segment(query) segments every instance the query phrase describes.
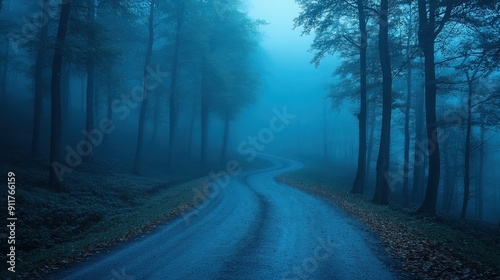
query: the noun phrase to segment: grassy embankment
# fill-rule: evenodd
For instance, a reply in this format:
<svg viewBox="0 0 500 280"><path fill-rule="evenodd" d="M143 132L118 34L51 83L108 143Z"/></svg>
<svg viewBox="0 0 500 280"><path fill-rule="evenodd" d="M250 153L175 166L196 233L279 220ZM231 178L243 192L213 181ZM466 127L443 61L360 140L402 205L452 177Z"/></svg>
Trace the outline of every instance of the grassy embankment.
<svg viewBox="0 0 500 280"><path fill-rule="evenodd" d="M149 168L142 175L136 175L130 172L130 160L105 157L97 157L88 165L83 164L64 177L65 191L57 194L46 187L48 165L45 161L34 161L30 158L9 157L5 156L0 162L0 169L4 175L9 171L16 173L16 215L18 219L16 226L16 273L6 273L6 265L0 274L0 278L23 279L32 279L43 278L47 273L74 262L82 260L133 238L142 236L153 230L157 226L181 215L205 198L195 191L196 187L205 193L209 180L206 173L195 173L188 171L165 172L165 167ZM6 229L1 228L2 252L7 252ZM247 164L244 169L256 168L265 164L256 160L252 165ZM4 264L6 254L2 253L2 257Z"/></svg>

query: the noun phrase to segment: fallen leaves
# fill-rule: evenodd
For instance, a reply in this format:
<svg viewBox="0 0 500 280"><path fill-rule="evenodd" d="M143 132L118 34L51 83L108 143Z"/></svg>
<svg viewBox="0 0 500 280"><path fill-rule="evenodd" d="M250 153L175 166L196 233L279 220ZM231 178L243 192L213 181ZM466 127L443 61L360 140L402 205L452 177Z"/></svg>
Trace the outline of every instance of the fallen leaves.
<svg viewBox="0 0 500 280"><path fill-rule="evenodd" d="M400 261L402 278L424 279L500 279L499 268L488 267L477 260L472 260L449 248L445 244L429 238L430 234L424 234L433 230L429 228L421 228L417 231L410 221L403 223L399 220L391 217L392 211L386 207L376 206L357 196L344 193L339 193L317 185L307 184L290 176L282 175L276 178L279 182L290 185L327 198L337 205L346 213L368 226L370 230L380 237L382 243L390 254ZM408 220L417 218L408 215Z"/></svg>

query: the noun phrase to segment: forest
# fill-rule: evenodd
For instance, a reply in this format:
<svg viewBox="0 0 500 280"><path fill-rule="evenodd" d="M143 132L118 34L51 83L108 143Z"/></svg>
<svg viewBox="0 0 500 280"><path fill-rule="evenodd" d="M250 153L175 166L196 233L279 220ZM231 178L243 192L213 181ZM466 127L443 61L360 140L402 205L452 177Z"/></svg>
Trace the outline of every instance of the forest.
<svg viewBox="0 0 500 280"><path fill-rule="evenodd" d="M123 0L54 0L22 1L0 0L0 147L0 173L4 181L1 240L2 278L9 279L364 279L440 279L496 279L500 274L500 2L491 0Z"/></svg>

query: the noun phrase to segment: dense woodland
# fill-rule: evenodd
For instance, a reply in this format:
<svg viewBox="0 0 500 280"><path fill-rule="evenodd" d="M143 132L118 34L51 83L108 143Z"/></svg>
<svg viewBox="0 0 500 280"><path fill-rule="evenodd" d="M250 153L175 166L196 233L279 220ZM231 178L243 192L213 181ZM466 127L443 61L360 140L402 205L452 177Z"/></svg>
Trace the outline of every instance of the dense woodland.
<svg viewBox="0 0 500 280"><path fill-rule="evenodd" d="M241 116L243 110L257 100L264 57L259 46L261 20L250 18L243 8L243 1L168 0L129 1L103 0L18 2L3 0L0 4L0 34L2 41L0 60L0 93L3 115L21 114L28 109L31 125L30 156L48 162L47 187L58 192L65 191L63 176L83 164L92 164L93 152L101 146L119 147L125 138L134 142L134 160L130 162L130 171L140 174L143 169L145 148L155 151L164 159L166 170L174 170L179 164L204 171L212 164L226 161L232 124ZM317 65L327 56L337 57L341 65L332 71L334 81L327 96L335 108L347 102L356 104L355 114L358 120L357 169L351 193L361 194L375 186L373 202L386 205L391 198L418 205L417 213L433 216L440 213L483 220L485 206L483 202L490 198L490 209L495 209L498 197L497 169L485 161L498 162L498 130L500 126L500 5L494 1L453 1L445 0L391 1L351 0L315 1L296 0L302 10L295 20L295 27L314 36L312 62ZM111 137L110 133L123 127L128 131ZM220 135L221 143L209 141L214 134ZM498 213L488 213L489 217L498 220ZM368 180L370 174L376 174L375 183ZM23 104L19 109L12 104Z"/></svg>
<svg viewBox="0 0 500 280"><path fill-rule="evenodd" d="M29 91L33 96L31 155L35 157L50 153L49 187L57 191L64 191L63 176L82 163L91 164L94 149L102 145L119 145L120 139L109 140L108 136L116 129L117 121L129 121L128 126L137 126L133 135L126 135L136 139L135 158L131 166L132 172L141 173L144 147L167 146L164 156L168 168L182 161L203 170L209 161L225 161L231 122L237 118L244 107L254 102L259 81L252 58L258 54L258 28L263 22L252 19L239 10L240 2L216 3L209 1L65 1L61 4L57 1L45 0L39 3L28 1L21 3L9 1L2 3L2 30L3 44L1 60L2 64L2 103L7 105L18 91ZM208 154L209 127L212 115L223 122L221 152ZM152 128L147 134L144 128L150 124ZM50 141L42 141L49 132ZM74 142L78 136L82 140ZM49 126L43 124L50 120ZM9 76L15 71L15 77Z"/></svg>
<svg viewBox="0 0 500 280"><path fill-rule="evenodd" d="M304 29L304 34L315 33L312 49L316 52L312 62L318 64L327 55L338 55L343 62L334 73L340 78L332 87L329 95L336 105L348 100L358 102L359 138L359 149L357 171L351 193L363 194L368 172L376 172L374 203L387 205L389 193L396 193L405 203L412 202L420 205L416 213L434 216L438 211L449 214L458 213L462 219L468 216L483 219L483 199L498 193L498 182L490 180L486 185L483 178L497 172L494 167L488 171L484 170L485 157L498 153L498 143L488 142L499 130L500 85L498 75L500 56L500 6L494 1L369 1L359 0L355 1L297 1L303 10L294 23ZM396 162L393 142L403 138L403 161ZM371 156L378 147L376 167L371 167ZM380 131L379 144L374 143L374 129ZM394 131L394 122L404 129ZM498 196L492 202L496 206Z"/></svg>

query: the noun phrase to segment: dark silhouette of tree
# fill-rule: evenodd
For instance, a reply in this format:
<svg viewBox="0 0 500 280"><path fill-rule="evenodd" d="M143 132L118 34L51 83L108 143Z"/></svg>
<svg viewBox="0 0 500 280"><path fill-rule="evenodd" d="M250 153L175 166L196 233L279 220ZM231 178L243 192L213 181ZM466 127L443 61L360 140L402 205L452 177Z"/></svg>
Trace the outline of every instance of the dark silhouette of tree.
<svg viewBox="0 0 500 280"><path fill-rule="evenodd" d="M48 36L48 27L49 21L48 21L40 27L40 31L39 40L36 47L36 55L34 69L34 104L33 125L32 132L31 155L34 156L38 155L39 151L39 142L41 125L42 115L42 106L44 78L43 73L44 73L46 48ZM48 9L50 1L48 0L44 0L42 3L42 12Z"/></svg>
<svg viewBox="0 0 500 280"><path fill-rule="evenodd" d="M50 149L50 161L49 184L54 190L59 191L63 189L61 177L57 174L57 164L56 162L60 160L61 138L61 75L63 55L63 51L68 25L70 10L70 5L71 1L63 1L61 8L57 34L52 66L51 85L51 126Z"/></svg>
<svg viewBox="0 0 500 280"><path fill-rule="evenodd" d="M424 118L425 108L424 104L425 102L425 96L423 92L420 92L415 95L415 132L414 149L413 174L413 181L412 188L410 196L410 201L421 203L424 193L424 188L425 168L427 160L426 149L422 148L422 146L426 145L426 140L424 134L424 130L425 122Z"/></svg>
<svg viewBox="0 0 500 280"><path fill-rule="evenodd" d="M88 28L86 36L87 36L86 41L87 39L88 49L86 55L86 75L87 79L86 86L86 132L89 133L93 130L94 126L95 101L96 73L95 53L94 52L96 41L94 38L94 32L97 27L96 24L96 8L97 4L96 0L87 0L87 20ZM83 157L83 161L89 161L91 154L90 152L89 154Z"/></svg>
<svg viewBox="0 0 500 280"><path fill-rule="evenodd" d="M424 202L416 212L433 216L436 215L436 204L439 184L440 170L440 153L438 140L438 126L436 116L436 103L437 87L435 57L435 42L436 38L449 20L454 6L453 1L446 1L444 4L436 0L418 0L419 28L419 44L424 55L425 85L426 130L427 136L427 148L429 156L429 171L426 192Z"/></svg>
<svg viewBox="0 0 500 280"><path fill-rule="evenodd" d="M382 94L383 98L382 102L383 106L382 119L382 126L378 159L377 158L375 195L374 193L373 202L377 204L388 204L389 183L388 179L390 158L390 136L392 108L392 72L390 60L389 43L389 23L388 19L389 11L389 5L388 0L380 0L379 25L379 45L380 59L383 79L382 84Z"/></svg>
<svg viewBox="0 0 500 280"><path fill-rule="evenodd" d="M436 116L436 96L437 92L436 63L435 59L436 53L436 40L445 28L448 22L452 21L466 25L470 24L475 25L474 30L480 30L481 26L489 24L489 20L484 20L492 17L497 18L495 12L483 1L452 1L418 0L419 20L419 44L424 56L425 84L426 132L427 130L427 150L429 157L429 171L425 196L422 204L417 211L417 213L433 216L436 215L436 203L438 195L441 162L440 158L439 127ZM480 14L488 16L479 20L473 16ZM456 57L448 57L444 61L453 61L462 56ZM460 46L461 49L466 49L466 46ZM489 42L484 45L490 43L494 46L496 43ZM463 33L462 36L468 36L468 34Z"/></svg>
<svg viewBox="0 0 500 280"><path fill-rule="evenodd" d="M177 92L177 88L179 65L179 56L182 32L182 30L185 18L185 0L176 0L174 4L175 32L173 46L173 52L171 64L170 90L169 91L170 96L169 100L170 112L169 138L168 155L168 167L171 168L174 159L173 154L175 144L177 129L178 117Z"/></svg>
<svg viewBox="0 0 500 280"><path fill-rule="evenodd" d="M148 73L147 68L150 64L154 40L154 22L155 8L156 0L151 0L149 3L148 31L148 41L144 64L144 72L142 90L143 98L142 96L141 108L140 112L138 133L135 157L133 167L133 172L140 173L140 166L143 147L144 135L144 128L148 103L148 91L147 86Z"/></svg>
<svg viewBox="0 0 500 280"><path fill-rule="evenodd" d="M411 143L410 128L411 112L413 92L413 56L414 42L413 38L416 33L414 29L413 3L409 0L408 7L407 30L405 52L406 50L405 58L407 63L406 68L407 68L406 79L406 105L405 109L404 140L404 149L403 192L403 197L405 201L409 201L409 190L410 156L410 141Z"/></svg>
<svg viewBox="0 0 500 280"><path fill-rule="evenodd" d="M221 116L224 126L220 161L225 161L231 122L240 114L242 109L250 104L255 98L255 91L258 80L256 74L251 70L253 67L251 57L258 45L258 34L257 29L263 22L254 20L238 10L239 5L238 1L227 3L223 16L215 9L206 9L205 15L210 21L205 30L207 42L201 52L202 57L200 70L201 78L201 115L200 113L201 131L200 165L202 169L206 167L208 160L208 141L209 119L210 114L213 110Z"/></svg>
<svg viewBox="0 0 500 280"><path fill-rule="evenodd" d="M460 218L465 219L466 217L470 194L471 168L471 157L473 152L472 141L472 131L474 124L473 113L476 106L484 105L483 102L488 102L488 100L500 99L500 97L495 96L495 94L478 97L474 95L480 94L476 91L478 81L488 76L498 68L498 61L489 61L487 53L474 47L474 42L463 42L463 54L464 60L456 67L458 71L463 72L467 86L466 122L466 131L464 153L464 195ZM495 34L487 34L488 37L495 36ZM473 104L474 97L477 101Z"/></svg>
<svg viewBox="0 0 500 280"><path fill-rule="evenodd" d="M333 54L337 52L345 52L344 47L348 49L353 47L357 49L359 53L359 82L360 110L358 115L359 125L359 144L358 161L356 177L353 184L352 193L362 194L364 189L366 170L367 102L367 49L368 45L367 18L366 12L367 6L367 1L361 0L357 0L352 3L348 1L338 1L314 2L302 0L295 1L301 6L302 10L301 14L295 19L295 26L302 26L304 29L303 34L310 34L312 30L315 30L316 34L312 48L318 51L313 59L313 61L317 66L326 53ZM337 21L343 15L352 18L352 13L357 13L357 20L346 23L347 27ZM352 28L356 23L357 25L359 39L353 39L351 34L343 34L346 28Z"/></svg>

